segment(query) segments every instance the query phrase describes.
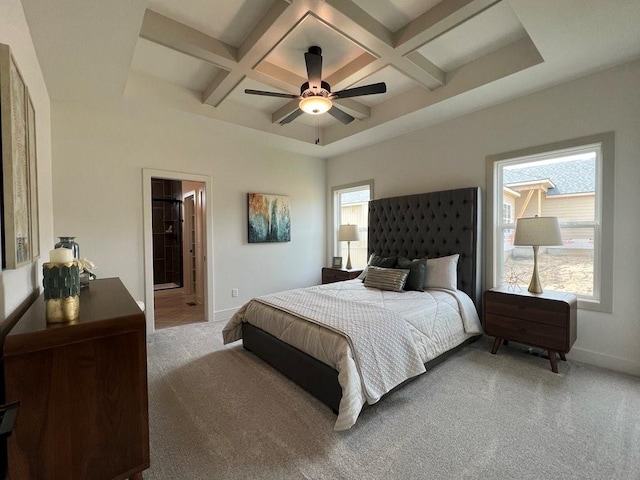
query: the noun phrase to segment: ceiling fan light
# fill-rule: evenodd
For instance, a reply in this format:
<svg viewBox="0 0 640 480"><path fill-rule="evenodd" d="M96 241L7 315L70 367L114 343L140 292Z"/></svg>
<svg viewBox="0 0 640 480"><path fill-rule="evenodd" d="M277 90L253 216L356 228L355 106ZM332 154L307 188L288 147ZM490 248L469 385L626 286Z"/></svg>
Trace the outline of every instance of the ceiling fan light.
<svg viewBox="0 0 640 480"><path fill-rule="evenodd" d="M326 112L331 109L332 105L331 100L325 97L317 95L319 96L311 96L301 99L299 104L299 108L303 111L310 114L318 115Z"/></svg>

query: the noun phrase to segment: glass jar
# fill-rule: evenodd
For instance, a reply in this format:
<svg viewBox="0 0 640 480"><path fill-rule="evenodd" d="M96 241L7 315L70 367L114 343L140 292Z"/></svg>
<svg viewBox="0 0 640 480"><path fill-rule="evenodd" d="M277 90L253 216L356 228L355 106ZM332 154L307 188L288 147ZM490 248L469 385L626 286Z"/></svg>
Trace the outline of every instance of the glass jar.
<svg viewBox="0 0 640 480"><path fill-rule="evenodd" d="M59 237L60 241L55 245L55 248L67 248L72 250L74 259L79 259L79 244L75 242L75 237L64 236Z"/></svg>

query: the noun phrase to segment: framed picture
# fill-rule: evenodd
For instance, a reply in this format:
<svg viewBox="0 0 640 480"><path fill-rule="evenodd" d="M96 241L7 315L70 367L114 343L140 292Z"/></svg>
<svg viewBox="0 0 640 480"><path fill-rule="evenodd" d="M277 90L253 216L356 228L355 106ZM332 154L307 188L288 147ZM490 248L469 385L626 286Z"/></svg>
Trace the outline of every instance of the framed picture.
<svg viewBox="0 0 640 480"><path fill-rule="evenodd" d="M32 258L34 260L40 256L39 221L38 196L37 167L36 127L35 118L35 110L27 89L26 88L27 110L27 118L28 158L30 177L31 232Z"/></svg>
<svg viewBox="0 0 640 480"><path fill-rule="evenodd" d="M37 211L34 219L33 204L33 194L37 195L37 185L32 185L35 181L35 121L34 112L32 125L33 150L29 152L29 131L28 110L33 108L28 98L28 91L8 46L0 43L0 116L2 151L2 179L4 208L2 214L3 242L3 268L14 269L31 262L34 256L33 239L34 223L37 230Z"/></svg>
<svg viewBox="0 0 640 480"><path fill-rule="evenodd" d="M342 257L333 257L332 267L337 268L341 268L342 266Z"/></svg>
<svg viewBox="0 0 640 480"><path fill-rule="evenodd" d="M248 193L248 243L254 243L277 242L289 242L291 237L290 230L291 226L290 213L290 201L289 196L254 193Z"/></svg>

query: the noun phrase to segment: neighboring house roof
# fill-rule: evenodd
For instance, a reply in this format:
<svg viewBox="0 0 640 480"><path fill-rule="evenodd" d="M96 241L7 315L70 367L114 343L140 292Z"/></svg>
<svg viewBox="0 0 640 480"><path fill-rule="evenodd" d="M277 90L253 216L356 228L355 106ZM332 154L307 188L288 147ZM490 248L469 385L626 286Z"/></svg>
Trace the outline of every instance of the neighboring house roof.
<svg viewBox="0 0 640 480"><path fill-rule="evenodd" d="M516 183L549 180L556 186L547 191L548 196L595 192L595 166L596 162L592 159L575 160L527 167L508 169L504 168L504 185L508 187Z"/></svg>
<svg viewBox="0 0 640 480"><path fill-rule="evenodd" d="M362 189L354 191L341 194L341 204L344 205L350 204L365 203L370 200L369 195L369 190Z"/></svg>

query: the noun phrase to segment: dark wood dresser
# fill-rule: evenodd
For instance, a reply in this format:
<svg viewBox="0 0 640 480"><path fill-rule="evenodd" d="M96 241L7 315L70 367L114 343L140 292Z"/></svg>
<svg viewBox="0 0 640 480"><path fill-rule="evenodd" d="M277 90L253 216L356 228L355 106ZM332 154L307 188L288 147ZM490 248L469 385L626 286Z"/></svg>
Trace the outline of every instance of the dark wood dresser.
<svg viewBox="0 0 640 480"><path fill-rule="evenodd" d="M141 479L143 470L149 468L149 439L145 316L119 279L112 278L92 281L89 288L82 291L80 297L80 318L75 323L47 324L45 320L45 302L42 294L19 320L6 337L3 349L6 402L19 401L20 405L12 434L8 440L9 478L13 480L26 479Z"/></svg>
<svg viewBox="0 0 640 480"><path fill-rule="evenodd" d="M339 268L324 267L322 270L322 284L325 284L354 279L362 273L362 269L352 269L350 270Z"/></svg>
<svg viewBox="0 0 640 480"><path fill-rule="evenodd" d="M564 292L546 291L536 295L525 290L514 292L505 287L499 287L484 292L484 311L485 333L495 337L491 353L495 354L503 340L510 340L542 348L548 350L552 372L558 373L556 354L557 352L562 360L566 360L565 354L569 352L577 337L577 297L573 294Z"/></svg>

